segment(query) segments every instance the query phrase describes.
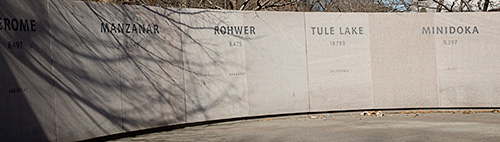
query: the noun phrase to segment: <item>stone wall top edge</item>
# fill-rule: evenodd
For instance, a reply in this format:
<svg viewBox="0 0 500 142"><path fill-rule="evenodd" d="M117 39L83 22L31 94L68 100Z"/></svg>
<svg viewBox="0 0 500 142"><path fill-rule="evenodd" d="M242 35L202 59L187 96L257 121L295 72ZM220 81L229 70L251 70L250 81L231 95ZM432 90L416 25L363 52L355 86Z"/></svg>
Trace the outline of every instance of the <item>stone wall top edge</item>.
<svg viewBox="0 0 500 142"><path fill-rule="evenodd" d="M215 9L211 9L189 8L179 8L171 7L151 6L147 6L145 7L151 8L162 8L167 9L172 11L185 12L191 12L195 11L198 12L202 11L207 12L220 12L241 13L305 13L306 15L311 14L331 14L352 15L361 15L365 14L372 15L423 15L444 15L463 14L467 15L482 14L488 14L493 15L500 14L500 12L462 12L458 13L454 12L429 13L405 12L393 13L371 12L323 12L317 11L313 12L291 11L252 11L244 10L246 11L234 10L230 10L222 9L224 10ZM114 5L126 7L144 7L143 5L126 5L114 4L102 3L86 1L70 0L67 1L71 1L79 3L83 3L87 2L92 4L105 5Z"/></svg>

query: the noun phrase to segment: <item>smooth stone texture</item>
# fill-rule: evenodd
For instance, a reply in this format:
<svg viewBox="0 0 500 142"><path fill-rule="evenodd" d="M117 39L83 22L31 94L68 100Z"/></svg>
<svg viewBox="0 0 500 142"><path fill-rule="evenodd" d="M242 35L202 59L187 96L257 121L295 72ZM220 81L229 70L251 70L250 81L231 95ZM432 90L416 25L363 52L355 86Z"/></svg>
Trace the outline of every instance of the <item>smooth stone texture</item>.
<svg viewBox="0 0 500 142"><path fill-rule="evenodd" d="M307 68L304 23L304 13L282 12L250 12L245 14L245 24L255 26L256 31L256 35L251 35L247 42L246 50L247 72L248 81L249 113L250 116L261 115L300 112L305 112L309 111L307 76Z"/></svg>
<svg viewBox="0 0 500 142"><path fill-rule="evenodd" d="M0 140L5 141L56 141L56 131L54 119L54 106L51 70L51 57L49 39L49 28L47 6L47 2L44 0L35 1L27 0L2 0L0 7L0 79Z"/></svg>
<svg viewBox="0 0 500 142"><path fill-rule="evenodd" d="M434 25L434 14L370 14L370 39L372 67L373 87L373 99L375 108L402 108L425 107L438 107L438 103L436 59L436 52L434 39L434 35L422 35L422 26Z"/></svg>
<svg viewBox="0 0 500 142"><path fill-rule="evenodd" d="M180 36L178 30L171 24L173 19L179 21L179 15L160 8L114 5L93 3L53 1L52 8L54 44L54 65L55 69L58 107L57 106L59 140L68 141L78 140L123 132L175 124L185 123L185 110L183 89L182 52L180 45ZM141 25L146 25L150 24L152 32L142 33L142 31L134 32L131 24L129 30L122 32L113 31L111 24L121 24L123 23ZM104 30L101 23L108 23L111 33ZM158 31L156 31L154 25L158 25ZM87 124L82 128L81 123ZM72 38L80 40L67 40Z"/></svg>
<svg viewBox="0 0 500 142"><path fill-rule="evenodd" d="M51 0L49 4L51 19L51 34L53 35L51 41L53 48L53 61L55 81L56 118L59 141L73 141L108 135L123 132L122 105L121 79L120 72L122 63L129 59L125 51L120 49L121 45L119 41L127 38L119 34L114 35L110 34L101 33L101 22L109 21L122 20L119 15L123 14L127 10L124 6L78 2Z"/></svg>
<svg viewBox="0 0 500 142"><path fill-rule="evenodd" d="M349 14L327 13L305 13L306 19L306 32L307 42L309 89L311 104L311 111L343 110L348 109L367 109L373 107L372 85L370 57L370 38L369 19L368 14Z"/></svg>
<svg viewBox="0 0 500 142"><path fill-rule="evenodd" d="M500 78L499 74L500 66L500 49L497 48L500 43L500 27L498 26L500 13L464 13L459 15L453 14L435 14L435 27L446 26L471 26L471 33L474 26L477 26L479 34L442 34L436 35L435 43L437 48L438 77L439 77L440 106L447 107L499 107L500 97Z"/></svg>
<svg viewBox="0 0 500 142"><path fill-rule="evenodd" d="M0 129L0 139L6 141L75 141L124 132L185 123L240 117L302 112L362 109L446 107L498 107L499 98L498 51L495 47L499 44L498 13L419 14L360 14L222 11L189 9L185 10L139 6L130 6L77 2L71 0L19 1L8 0L0 8L0 18L36 19L36 32L0 30L0 71L3 75L0 81ZM458 35L423 34L423 28L430 26L472 26L479 26L480 34ZM158 34L152 26L152 33L131 33L126 29L124 33L114 28L111 33L103 31L101 23L116 24L158 24ZM339 27L363 26L363 35L348 35L340 35ZM312 35L311 26L326 27L334 25L333 35ZM23 42L23 48L8 46L8 42ZM238 26L228 35L228 26ZM241 29L243 33L235 33Z"/></svg>
<svg viewBox="0 0 500 142"><path fill-rule="evenodd" d="M124 19L116 19L108 22L119 23L133 21L133 23L158 25L158 31L152 30L157 34L123 34L129 37L124 40L119 40L122 44L122 50L126 51L127 59L120 63L121 88L122 96L123 126L124 131L129 131L149 128L182 123L185 123L184 85L183 74L183 61L182 50L179 30L173 25L180 20L179 14L174 13L167 9L150 7L132 6L127 6L125 11L131 14Z"/></svg>
<svg viewBox="0 0 500 142"><path fill-rule="evenodd" d="M181 12L182 45L184 50L184 57L186 92L186 102L187 122L194 122L237 117L248 116L247 78L246 69L245 48L247 44L244 40L247 35L235 34L231 35L225 34L215 34L215 26L241 26L245 25L242 13L234 11L215 11L191 9L187 9ZM236 44L232 45L231 42Z"/></svg>

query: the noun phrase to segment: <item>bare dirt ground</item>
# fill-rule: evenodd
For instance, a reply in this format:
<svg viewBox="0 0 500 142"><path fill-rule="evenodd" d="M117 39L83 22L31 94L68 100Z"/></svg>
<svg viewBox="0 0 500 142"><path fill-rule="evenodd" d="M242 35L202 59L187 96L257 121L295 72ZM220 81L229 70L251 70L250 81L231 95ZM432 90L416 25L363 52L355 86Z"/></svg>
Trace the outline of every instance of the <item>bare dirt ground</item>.
<svg viewBox="0 0 500 142"><path fill-rule="evenodd" d="M288 116L243 120L189 127L162 132L153 133L115 140L117 142L147 141L151 142L162 141L172 142L181 141L251 141L281 141L362 141L368 141L372 142L385 141L389 142L396 141L454 141L500 141L500 113L494 110L441 110L441 113L436 110L415 110L413 111L396 111L379 113L378 118L375 112L351 112Z"/></svg>

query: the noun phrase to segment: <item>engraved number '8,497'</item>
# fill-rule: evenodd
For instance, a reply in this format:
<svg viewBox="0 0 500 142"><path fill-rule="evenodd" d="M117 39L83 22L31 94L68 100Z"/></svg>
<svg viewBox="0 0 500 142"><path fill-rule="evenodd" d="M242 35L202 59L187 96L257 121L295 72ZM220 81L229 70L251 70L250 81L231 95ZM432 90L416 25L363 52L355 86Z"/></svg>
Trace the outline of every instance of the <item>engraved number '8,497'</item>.
<svg viewBox="0 0 500 142"><path fill-rule="evenodd" d="M23 42L8 42L8 47L7 45L8 49L21 49L23 46Z"/></svg>

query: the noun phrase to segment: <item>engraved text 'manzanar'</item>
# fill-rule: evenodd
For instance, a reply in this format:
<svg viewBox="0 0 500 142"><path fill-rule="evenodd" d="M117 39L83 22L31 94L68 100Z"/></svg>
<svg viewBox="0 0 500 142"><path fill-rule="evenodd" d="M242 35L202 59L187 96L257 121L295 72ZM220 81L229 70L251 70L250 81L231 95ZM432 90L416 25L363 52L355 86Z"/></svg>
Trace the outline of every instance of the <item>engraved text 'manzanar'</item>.
<svg viewBox="0 0 500 142"><path fill-rule="evenodd" d="M434 27L422 27L422 34L479 34L479 30L478 30L477 26L438 26Z"/></svg>
<svg viewBox="0 0 500 142"><path fill-rule="evenodd" d="M101 33L133 33L154 34L158 34L159 32L159 28L157 24L139 24L119 23L101 23Z"/></svg>

